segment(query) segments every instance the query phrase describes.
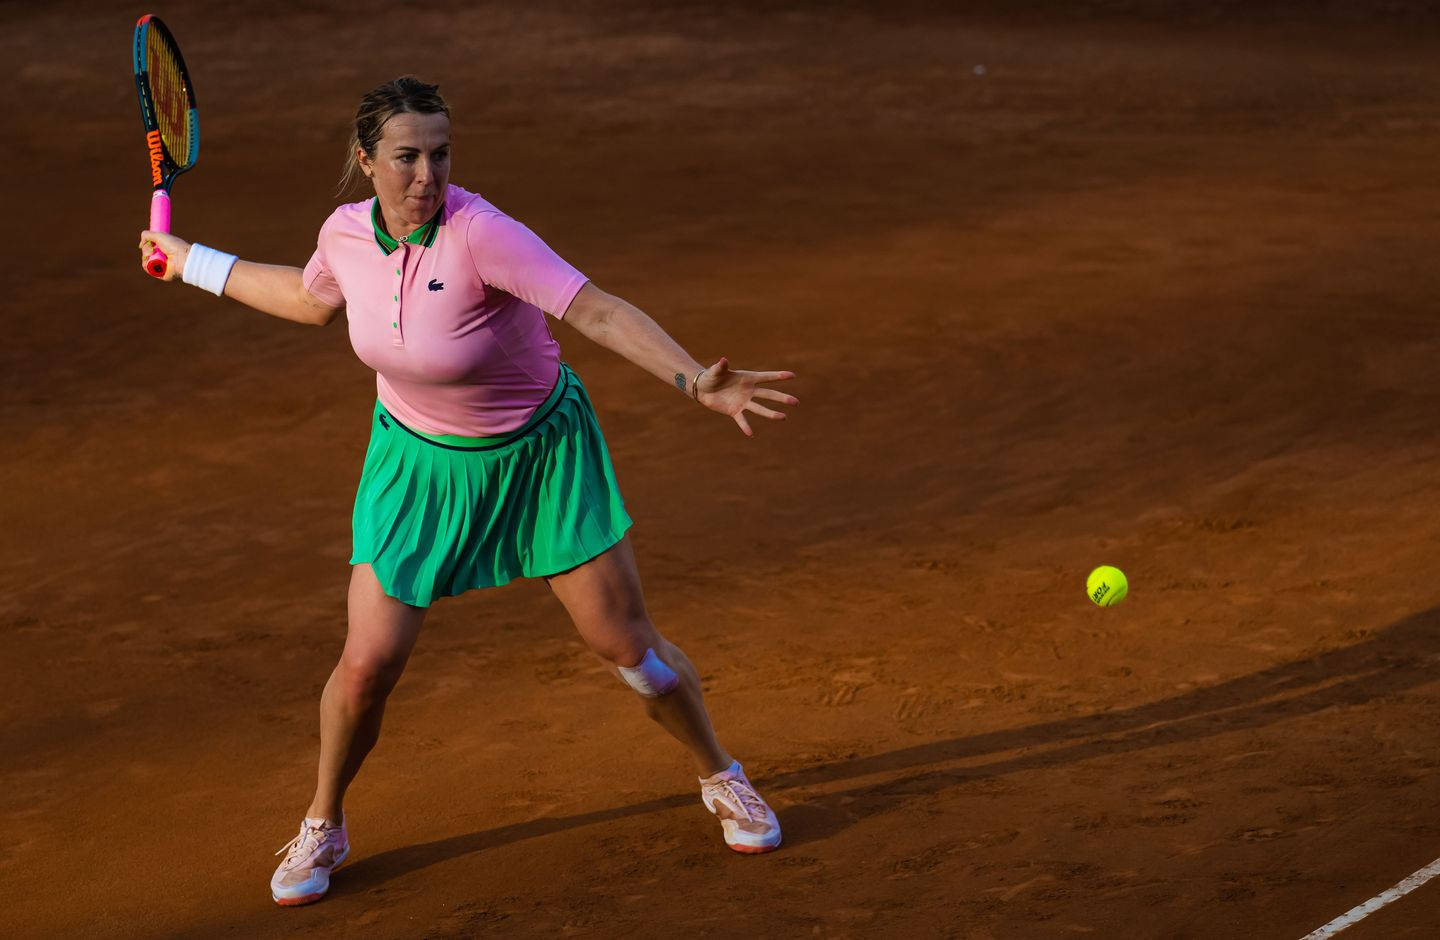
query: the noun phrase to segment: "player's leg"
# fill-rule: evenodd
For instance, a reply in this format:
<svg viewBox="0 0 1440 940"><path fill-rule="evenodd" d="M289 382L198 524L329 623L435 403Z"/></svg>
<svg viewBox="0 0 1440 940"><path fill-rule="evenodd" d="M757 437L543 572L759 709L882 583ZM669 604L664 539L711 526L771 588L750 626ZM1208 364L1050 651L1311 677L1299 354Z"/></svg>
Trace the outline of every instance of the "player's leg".
<svg viewBox="0 0 1440 940"><path fill-rule="evenodd" d="M668 693L643 699L649 715L691 752L699 775L706 776L731 765L733 759L718 742L704 705L698 674L683 652L663 638L649 619L628 535L612 548L579 567L545 579L568 612L585 643L619 675L619 667L636 668L652 648L664 666L673 671L678 681Z"/></svg>
<svg viewBox="0 0 1440 940"><path fill-rule="evenodd" d="M330 872L349 855L349 842L343 814L343 795L379 736L386 700L401 675L422 625L426 609L408 605L384 594L369 564L354 565L348 596L349 626L341 658L328 680L321 698L321 748L316 792L296 838L281 850L288 853L271 878L272 897L280 905L293 906L317 901L328 891Z"/></svg>
<svg viewBox="0 0 1440 940"><path fill-rule="evenodd" d="M353 566L348 596L349 629L340 659L326 684L321 699L321 748L316 792L306 815L340 822L344 792L377 741L388 696L400 678L424 620L427 608L413 607L385 594L368 563Z"/></svg>
<svg viewBox="0 0 1440 940"><path fill-rule="evenodd" d="M780 843L780 827L776 817L746 778L742 768L718 742L703 701L698 673L683 652L660 635L648 615L629 537L580 567L546 579L557 597L566 608L585 642L624 680L642 696L648 715L690 751L699 775L704 805L722 819L727 844L741 852L767 852Z"/></svg>

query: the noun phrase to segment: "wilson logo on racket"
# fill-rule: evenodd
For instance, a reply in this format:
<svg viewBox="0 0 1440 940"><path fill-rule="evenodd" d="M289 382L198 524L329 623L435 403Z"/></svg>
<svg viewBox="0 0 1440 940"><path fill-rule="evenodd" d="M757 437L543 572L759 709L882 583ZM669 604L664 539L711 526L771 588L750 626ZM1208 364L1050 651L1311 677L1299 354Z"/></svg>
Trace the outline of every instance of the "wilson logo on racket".
<svg viewBox="0 0 1440 940"><path fill-rule="evenodd" d="M152 172L153 184L157 186L161 185L163 179L162 166L164 158L160 133L157 129L147 133L146 138L149 150L149 155Z"/></svg>

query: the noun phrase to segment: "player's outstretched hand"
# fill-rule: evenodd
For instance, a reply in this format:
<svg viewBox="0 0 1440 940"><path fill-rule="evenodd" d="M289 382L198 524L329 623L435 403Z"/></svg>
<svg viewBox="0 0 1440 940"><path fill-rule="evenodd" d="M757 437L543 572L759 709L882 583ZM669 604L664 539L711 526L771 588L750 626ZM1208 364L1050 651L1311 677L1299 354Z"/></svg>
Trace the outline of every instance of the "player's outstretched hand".
<svg viewBox="0 0 1440 940"><path fill-rule="evenodd" d="M791 395L761 386L760 384L793 379L795 374L789 371L770 371L760 372L729 369L728 358L722 358L699 376L697 386L697 399L704 405L714 411L731 416L746 437L754 435L745 413L749 412L773 420L785 420L785 414L760 404L759 399L791 405L798 405L798 399Z"/></svg>
<svg viewBox="0 0 1440 940"><path fill-rule="evenodd" d="M190 244L182 239L168 233L146 230L141 233L139 246L141 267L144 271L146 260L156 246L167 255L167 265L163 280L179 280L183 271Z"/></svg>

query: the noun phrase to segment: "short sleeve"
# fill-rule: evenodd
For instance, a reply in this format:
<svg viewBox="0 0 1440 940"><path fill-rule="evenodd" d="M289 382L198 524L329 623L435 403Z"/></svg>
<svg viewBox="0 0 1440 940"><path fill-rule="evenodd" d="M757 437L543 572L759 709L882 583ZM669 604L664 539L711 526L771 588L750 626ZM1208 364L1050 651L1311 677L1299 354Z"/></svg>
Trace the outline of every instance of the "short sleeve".
<svg viewBox="0 0 1440 940"><path fill-rule="evenodd" d="M561 318L576 295L589 279L559 256L526 226L496 210L476 212L467 225L466 239L477 274L482 282L499 288L557 318Z"/></svg>
<svg viewBox="0 0 1440 940"><path fill-rule="evenodd" d="M338 308L345 305L345 298L330 268L326 255L326 245L327 239L331 226L328 219L318 235L316 249L302 273L302 283L305 290L332 308Z"/></svg>

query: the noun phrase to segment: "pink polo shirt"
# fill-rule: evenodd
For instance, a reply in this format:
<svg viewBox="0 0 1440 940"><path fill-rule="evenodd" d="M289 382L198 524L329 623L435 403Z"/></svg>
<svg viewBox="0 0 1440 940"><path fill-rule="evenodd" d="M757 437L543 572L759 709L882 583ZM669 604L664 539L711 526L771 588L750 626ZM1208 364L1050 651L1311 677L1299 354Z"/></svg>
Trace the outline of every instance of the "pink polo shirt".
<svg viewBox="0 0 1440 940"><path fill-rule="evenodd" d="M479 196L451 184L442 207L431 222L397 243L374 224L375 199L338 207L321 228L315 252L303 272L304 289L333 308L345 305L351 343L358 357L377 372L377 394L384 407L400 422L426 433L495 437L520 427L549 394L558 378L560 352L541 311L560 319L587 278L553 252L538 236Z"/></svg>

